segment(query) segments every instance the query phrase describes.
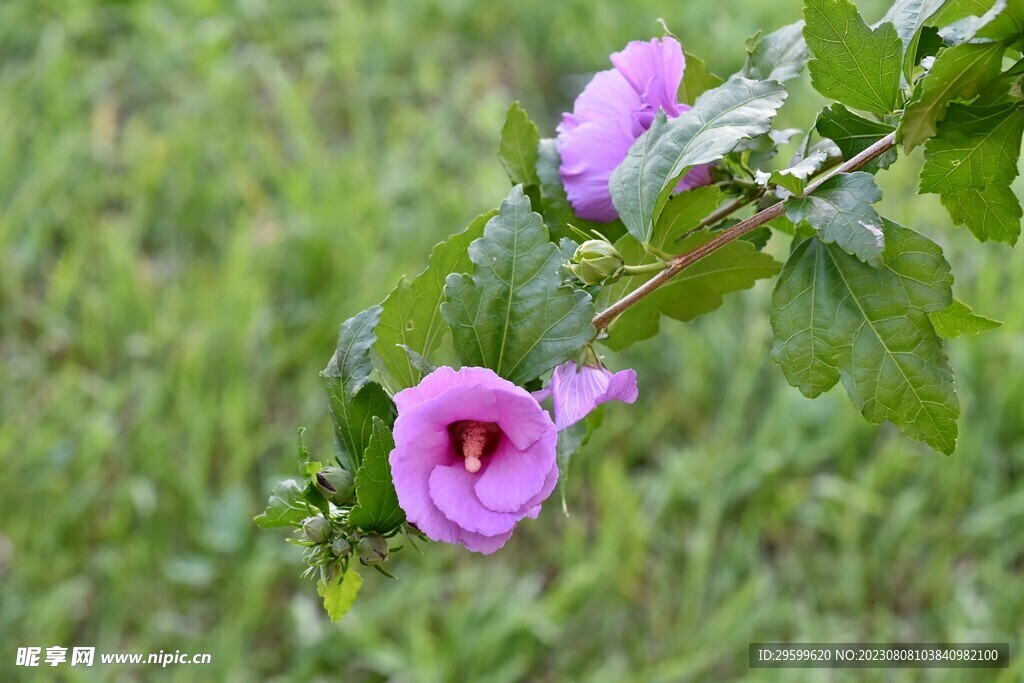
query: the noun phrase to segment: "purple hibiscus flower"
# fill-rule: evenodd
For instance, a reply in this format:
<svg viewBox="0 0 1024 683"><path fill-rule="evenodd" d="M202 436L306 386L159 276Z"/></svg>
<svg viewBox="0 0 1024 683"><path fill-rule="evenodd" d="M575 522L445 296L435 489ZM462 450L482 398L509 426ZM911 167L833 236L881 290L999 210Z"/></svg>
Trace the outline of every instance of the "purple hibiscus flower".
<svg viewBox="0 0 1024 683"><path fill-rule="evenodd" d="M677 102L677 94L686 66L681 44L671 36L646 42L638 41L630 42L623 51L612 54L610 58L615 68L597 73L576 100L572 114L565 113L557 131L557 148L561 156L561 176L570 203L581 218L601 222L609 222L618 217L609 192L609 182L613 171L625 158L631 146L651 125L658 110L662 109L670 119L692 109L688 105ZM685 175L677 187L679 191L709 184L711 180L710 165L695 168Z"/></svg>
<svg viewBox="0 0 1024 683"><path fill-rule="evenodd" d="M542 502L552 493L558 478L555 451L557 433L551 419L530 393L483 367L465 367L458 371L442 366L427 376L416 386L399 392L394 398L399 412L394 428L395 447L389 458L398 499L409 521L435 542L461 543L470 550L490 554L503 546L522 517L537 518Z"/></svg>
<svg viewBox="0 0 1024 683"><path fill-rule="evenodd" d="M555 368L547 388L533 394L539 403L551 395L553 402L556 429L560 431L581 420L594 409L605 402L616 400L631 404L638 398L637 376L632 368L613 373L603 367L579 366L573 361L569 361Z"/></svg>

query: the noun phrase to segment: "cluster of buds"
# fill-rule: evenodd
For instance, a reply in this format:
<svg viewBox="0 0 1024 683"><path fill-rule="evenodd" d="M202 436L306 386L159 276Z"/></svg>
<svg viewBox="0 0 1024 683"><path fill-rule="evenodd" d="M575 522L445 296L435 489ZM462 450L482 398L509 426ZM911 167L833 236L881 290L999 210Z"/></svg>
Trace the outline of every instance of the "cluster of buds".
<svg viewBox="0 0 1024 683"><path fill-rule="evenodd" d="M594 239L583 242L576 250L571 260L565 263L565 268L586 286L605 285L613 283L621 277L624 271L625 263L623 258L612 244L606 240Z"/></svg>

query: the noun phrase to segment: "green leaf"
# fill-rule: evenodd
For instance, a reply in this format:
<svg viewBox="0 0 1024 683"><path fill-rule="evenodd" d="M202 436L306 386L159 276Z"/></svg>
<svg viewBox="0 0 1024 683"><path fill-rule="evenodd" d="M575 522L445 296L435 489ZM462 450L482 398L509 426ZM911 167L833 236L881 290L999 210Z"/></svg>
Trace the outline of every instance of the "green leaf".
<svg viewBox="0 0 1024 683"><path fill-rule="evenodd" d="M610 184L613 202L628 231L641 243L649 242L659 215L681 176L692 167L713 162L733 150L741 140L768 133L773 118L786 97L785 87L773 81L754 81L736 76L721 86L702 95L691 110L669 122L662 111L656 117L650 129L635 142L625 159L613 173Z"/></svg>
<svg viewBox="0 0 1024 683"><path fill-rule="evenodd" d="M818 151L809 155L794 165L784 169L769 172L759 171L755 172L755 181L763 186L767 187L772 184L782 187L792 195L800 196L805 189L808 178L822 166L828 158L824 152Z"/></svg>
<svg viewBox="0 0 1024 683"><path fill-rule="evenodd" d="M292 479L288 479L277 484L272 491L265 511L254 518L254 522L262 528L291 526L301 523L311 512L305 502L302 488L299 483Z"/></svg>
<svg viewBox="0 0 1024 683"><path fill-rule="evenodd" d="M338 621L352 607L362 584L362 579L354 567L350 566L345 572L340 582L333 581L329 584L325 584L322 580L318 582L317 590L319 595L323 598L325 608L332 622Z"/></svg>
<svg viewBox="0 0 1024 683"><path fill-rule="evenodd" d="M515 101L510 106L502 129L499 150L499 158L513 184L539 185L540 181L536 168L540 138L537 128L519 102Z"/></svg>
<svg viewBox="0 0 1024 683"><path fill-rule="evenodd" d="M561 255L557 246L548 241L548 233L539 215L531 211L531 205L521 186L516 186L502 204L498 215L488 222L483 237L473 242L469 249L470 258L476 267L474 275L453 274L448 277L441 311L452 330L455 349L463 364L488 367L514 383L522 384L537 377L570 358L596 333L591 323L594 310L589 293L562 285L563 273Z"/></svg>
<svg viewBox="0 0 1024 683"><path fill-rule="evenodd" d="M369 351L376 339L374 331L380 319L382 310L382 306L373 306L345 321L340 328L336 350L322 374L339 380L345 396L351 397L364 385L373 369Z"/></svg>
<svg viewBox="0 0 1024 683"><path fill-rule="evenodd" d="M1021 219L1024 215L1019 201L1015 194L1009 187L999 186L990 186L983 189L972 189L961 192L941 194L941 202L946 208L956 225L965 225L979 241L984 242L990 239L1012 245L1016 244L1021 232Z"/></svg>
<svg viewBox="0 0 1024 683"><path fill-rule="evenodd" d="M935 135L937 122L945 115L949 103L956 99L972 99L999 77L1005 45L998 43L967 44L940 50L930 70L917 85L899 124L898 138L908 151Z"/></svg>
<svg viewBox="0 0 1024 683"><path fill-rule="evenodd" d="M910 82L922 30L929 19L937 13L949 0L896 0L882 19L893 24L904 48L904 74Z"/></svg>
<svg viewBox="0 0 1024 683"><path fill-rule="evenodd" d="M372 435L355 479L357 503L352 509L348 517L349 524L364 531L370 531L385 535L400 527L405 519L405 515L399 504L392 479L389 456L395 445L391 430L379 419L373 419Z"/></svg>
<svg viewBox="0 0 1024 683"><path fill-rule="evenodd" d="M906 434L948 454L956 447L958 406L951 367L928 315L950 305L952 276L940 248L925 237L899 225L885 221L886 248L883 266L877 269L814 237L796 247L780 276L773 294L771 320L775 339L772 355L792 385L811 398L832 387L841 377L852 402L870 423L893 422Z"/></svg>
<svg viewBox="0 0 1024 683"><path fill-rule="evenodd" d="M1011 41L1024 34L1024 0L1006 0L1004 7L1000 12L999 8L1002 2L994 4L991 10L978 21L980 25L975 28L975 37L981 39L999 41Z"/></svg>
<svg viewBox="0 0 1024 683"><path fill-rule="evenodd" d="M417 385L424 372L418 368L406 349L424 358L437 349L448 328L439 312L443 297L445 278L452 272L465 272L472 267L468 254L468 247L472 241L482 236L485 224L498 212L493 210L477 217L466 230L433 247L428 262L428 267L411 282L403 278L383 303L379 323L376 329L378 338L374 347L388 371L402 388Z"/></svg>
<svg viewBox="0 0 1024 683"><path fill-rule="evenodd" d="M562 507L564 513L568 516L568 510L566 498L566 488L568 480L569 467L571 460L590 439L595 430L599 427L603 420L603 406L599 406L588 414L586 418L564 429L558 433L556 448L556 459L559 472L558 486L560 490Z"/></svg>
<svg viewBox="0 0 1024 683"><path fill-rule="evenodd" d="M358 471L364 452L368 445L374 418L383 419L388 426L393 423L395 415L394 404L382 386L374 382L367 383L352 397L345 396L344 389L338 378L321 373L321 377L328 395L329 405L335 427L335 443L340 464L347 470L354 473Z"/></svg>
<svg viewBox="0 0 1024 683"><path fill-rule="evenodd" d="M1024 109L1015 104L986 107L973 107L965 105L951 105L945 118L940 124L938 134L926 144L924 166L922 170L919 193L955 193L970 189L982 189L991 185L1008 186L1018 174L1017 165L1024 126Z"/></svg>
<svg viewBox="0 0 1024 683"><path fill-rule="evenodd" d="M683 76L678 95L679 101L692 106L700 95L707 91L718 87L724 82L722 78L711 72L704 61L695 55L684 51L685 67Z"/></svg>
<svg viewBox="0 0 1024 683"><path fill-rule="evenodd" d="M840 150L845 159L851 159L894 130L893 126L865 118L852 112L843 105L838 103L825 108L818 117L816 128L819 134L833 141ZM862 169L873 174L880 168L888 168L897 158L896 150L892 149L883 154Z"/></svg>
<svg viewBox="0 0 1024 683"><path fill-rule="evenodd" d="M874 30L870 29L849 0L805 0L804 7L805 27L803 31L807 44L816 57L808 65L814 88L823 95L837 100L849 106L879 114L891 113L900 108L900 81L902 61L902 44L894 26L887 21Z"/></svg>
<svg viewBox="0 0 1024 683"><path fill-rule="evenodd" d="M423 375L431 374L437 368L414 350L403 344L397 345L405 352L408 357L409 361L413 368Z"/></svg>
<svg viewBox="0 0 1024 683"><path fill-rule="evenodd" d="M848 253L876 267L881 265L885 242L882 226L882 219L871 205L882 198L882 193L875 184L872 174L858 171L834 176L823 184L809 196L790 199L786 202L787 216L794 224L805 220L818 230L820 238L825 243L834 243Z"/></svg>
<svg viewBox="0 0 1024 683"><path fill-rule="evenodd" d="M976 334L1000 327L1002 323L993 319L973 313L970 306L954 298L948 308L928 314L937 333L944 338L949 339L958 337L962 334Z"/></svg>
<svg viewBox="0 0 1024 683"><path fill-rule="evenodd" d="M765 36L758 33L748 39L746 44L747 56L745 64L739 74L746 78L757 80L770 80L784 82L798 77L811 57L802 33L804 22L800 21L781 28Z"/></svg>

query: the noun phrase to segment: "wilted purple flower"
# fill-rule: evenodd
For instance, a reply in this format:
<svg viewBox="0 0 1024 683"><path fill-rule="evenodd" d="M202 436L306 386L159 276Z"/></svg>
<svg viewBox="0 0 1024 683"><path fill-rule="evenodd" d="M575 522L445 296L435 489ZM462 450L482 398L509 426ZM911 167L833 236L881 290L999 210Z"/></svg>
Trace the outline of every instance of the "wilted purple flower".
<svg viewBox="0 0 1024 683"><path fill-rule="evenodd" d="M399 412L394 428L395 447L389 456L396 493L408 520L434 541L461 543L470 550L489 554L504 546L520 518L537 518L541 503L551 494L559 477L554 454L557 436L554 424L530 393L483 367L465 367L458 371L442 366L427 376L416 386L399 392L394 398Z"/></svg>
<svg viewBox="0 0 1024 683"><path fill-rule="evenodd" d="M635 370L627 369L613 374L604 367L579 366L573 361L569 361L555 368L547 388L533 394L538 402L545 400L548 396L552 396L555 418L555 428L560 431L583 419L598 406L606 402L616 400L631 404L638 398L638 388Z"/></svg>
<svg viewBox="0 0 1024 683"><path fill-rule="evenodd" d="M685 67L685 60L681 46L674 38L666 37L647 42L631 41L623 51L612 54L610 58L615 68L597 73L576 100L572 114L564 113L562 123L558 126L557 147L561 157L561 176L570 202L580 218L609 223L618 216L610 197L609 182L613 171L625 158L633 142L649 129L658 110L662 108L670 119L692 109L688 105L677 102L677 95ZM710 166L702 166L693 169L683 177L676 190L689 189L711 183Z"/></svg>

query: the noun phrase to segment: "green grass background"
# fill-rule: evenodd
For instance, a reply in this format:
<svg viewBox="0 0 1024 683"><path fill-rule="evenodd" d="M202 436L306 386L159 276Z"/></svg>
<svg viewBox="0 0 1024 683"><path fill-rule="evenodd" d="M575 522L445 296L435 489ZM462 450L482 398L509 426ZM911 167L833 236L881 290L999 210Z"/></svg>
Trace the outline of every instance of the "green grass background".
<svg viewBox="0 0 1024 683"><path fill-rule="evenodd" d="M689 326L671 322L659 338L607 362L639 369L641 396L636 406L611 405L602 431L572 465L567 519L554 503L490 558L442 545L396 556L397 583L369 573L358 605L339 625L329 624L301 570L300 551L250 523L276 479L292 475L294 430L304 425L313 455L330 458L330 423L318 382L341 320L382 298L400 275L422 269L429 247L497 203L509 187L494 153L505 108L520 98L547 135L591 73L629 40L660 34L659 16L721 75L741 66L745 35L798 19L797 1L639 2L268 0L154 2L3 0L0 14L0 680L447 681L1019 681L1024 672L1024 256L1001 245L979 245L951 223L934 197L915 198L917 156L882 174L885 213L940 241L954 266L957 295L1006 325L993 333L949 344L964 409L960 447L949 459L861 419L839 388L812 402L790 387L769 359L768 284L729 298L721 310ZM1014 665L1003 671L749 671L746 644L761 641L1009 641ZM15 649L27 645L94 645L100 650L210 652L211 667L14 669ZM779 123L807 127L820 101L801 81ZM860 1L870 22L884 11L882 0Z"/></svg>

